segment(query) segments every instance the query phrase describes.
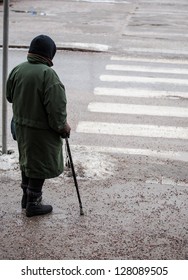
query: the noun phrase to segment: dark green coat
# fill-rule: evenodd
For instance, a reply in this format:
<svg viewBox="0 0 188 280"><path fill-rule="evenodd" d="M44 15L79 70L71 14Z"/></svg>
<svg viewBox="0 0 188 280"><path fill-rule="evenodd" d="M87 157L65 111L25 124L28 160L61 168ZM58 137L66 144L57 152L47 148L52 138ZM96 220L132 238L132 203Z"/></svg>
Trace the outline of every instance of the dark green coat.
<svg viewBox="0 0 188 280"><path fill-rule="evenodd" d="M66 100L65 89L54 70L49 66L52 66L48 60L36 55L28 54L28 61L27 61L15 67L11 72L8 78L7 85L7 100L13 104L13 114L16 127L16 131L19 153L19 161L21 170L25 172L26 176L33 178L39 178L43 179L52 178L60 175L63 171L62 139L60 135L66 123L66 119L67 115L66 110Z"/></svg>

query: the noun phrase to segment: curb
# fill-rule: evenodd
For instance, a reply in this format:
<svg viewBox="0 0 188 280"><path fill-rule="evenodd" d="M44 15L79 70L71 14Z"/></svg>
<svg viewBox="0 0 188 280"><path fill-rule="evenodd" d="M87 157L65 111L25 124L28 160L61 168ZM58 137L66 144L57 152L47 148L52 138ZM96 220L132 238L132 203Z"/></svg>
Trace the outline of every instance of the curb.
<svg viewBox="0 0 188 280"><path fill-rule="evenodd" d="M109 52L110 47L107 45L98 44L82 43L56 43L57 49L58 50L76 51L79 52L93 52L98 53L105 52ZM29 45L15 45L9 44L9 49L29 49ZM3 47L2 43L1 45L0 43L0 49L4 48Z"/></svg>

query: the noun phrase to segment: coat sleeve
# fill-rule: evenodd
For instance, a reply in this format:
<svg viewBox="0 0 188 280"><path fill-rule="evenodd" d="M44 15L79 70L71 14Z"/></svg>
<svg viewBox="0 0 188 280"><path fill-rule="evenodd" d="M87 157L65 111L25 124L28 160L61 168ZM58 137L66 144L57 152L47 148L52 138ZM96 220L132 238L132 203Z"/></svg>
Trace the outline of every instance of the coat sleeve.
<svg viewBox="0 0 188 280"><path fill-rule="evenodd" d="M67 118L67 112L66 108L67 102L64 85L60 82L59 78L56 76L51 83L47 88L44 94L44 104L47 115L49 126L54 130L60 134L63 133L63 130L66 124ZM51 81L49 77L48 82Z"/></svg>

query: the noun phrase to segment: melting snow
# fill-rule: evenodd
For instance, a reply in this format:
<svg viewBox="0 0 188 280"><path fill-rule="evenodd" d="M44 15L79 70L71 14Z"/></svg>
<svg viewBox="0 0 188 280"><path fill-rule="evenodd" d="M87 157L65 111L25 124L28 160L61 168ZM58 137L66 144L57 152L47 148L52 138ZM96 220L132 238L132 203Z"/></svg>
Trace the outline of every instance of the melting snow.
<svg viewBox="0 0 188 280"><path fill-rule="evenodd" d="M18 153L14 151L11 152L13 153L7 154L0 154L0 170L6 171L4 170L10 170L17 169L19 164L18 161Z"/></svg>
<svg viewBox="0 0 188 280"><path fill-rule="evenodd" d="M99 179L103 179L110 176L114 173L115 159L111 158L109 154L104 154L95 150L91 147L87 146L71 146L71 152L75 170L76 174L77 174L78 178L83 179L89 178L98 180ZM7 171L19 169L19 160L18 162L19 156L17 150L13 150L12 153L8 154L0 154L0 171ZM64 158L66 161L66 153L64 150ZM67 173L65 168L65 177Z"/></svg>

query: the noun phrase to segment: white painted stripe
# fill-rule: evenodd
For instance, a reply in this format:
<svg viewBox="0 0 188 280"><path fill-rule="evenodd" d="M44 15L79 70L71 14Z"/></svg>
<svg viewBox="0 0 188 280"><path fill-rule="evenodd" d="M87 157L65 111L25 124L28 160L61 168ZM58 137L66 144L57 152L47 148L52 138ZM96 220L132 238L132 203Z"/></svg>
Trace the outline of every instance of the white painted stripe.
<svg viewBox="0 0 188 280"><path fill-rule="evenodd" d="M76 132L82 133L103 134L111 135L132 136L162 138L183 139L188 139L188 128L181 127L167 126L146 125L136 124L123 124L117 123L95 122L90 122L84 121L79 123L77 127Z"/></svg>
<svg viewBox="0 0 188 280"><path fill-rule="evenodd" d="M141 105L132 104L112 103L105 103L96 102L92 103L89 103L88 108L89 111L96 112L109 113L124 114L143 115L156 116L177 117L184 118L188 118L188 108L182 107L177 107L161 106Z"/></svg>
<svg viewBox="0 0 188 280"><path fill-rule="evenodd" d="M101 87L97 87L94 89L94 93L95 95L114 96L131 97L150 98L159 98L163 97L174 98L188 98L188 93L184 92L179 92L159 91L155 91L151 89L130 88L111 88Z"/></svg>
<svg viewBox="0 0 188 280"><path fill-rule="evenodd" d="M120 4L121 3L125 4L129 3L129 2L122 0L123 1L117 0L75 0L78 1L87 2L102 3L114 3L112 4L116 3L114 4Z"/></svg>
<svg viewBox="0 0 188 280"><path fill-rule="evenodd" d="M156 49L150 48L152 49L148 48L126 48L125 50L129 51L130 52L142 52L146 53L144 52L149 53L161 53L159 54L163 53L177 55L186 55L188 54L187 50L186 52L184 51L177 50L167 49ZM188 36L188 34L185 35Z"/></svg>
<svg viewBox="0 0 188 280"><path fill-rule="evenodd" d="M184 59L183 60L181 59L175 59L153 58L135 58L131 57L117 56L111 56L111 58L110 59L114 61L125 61L130 62L128 61L133 62L146 62L159 63L176 64L188 65L188 60Z"/></svg>
<svg viewBox="0 0 188 280"><path fill-rule="evenodd" d="M159 83L173 84L184 85L188 85L188 80L184 79L178 79L162 77L163 78L155 77L148 77L134 76L130 76L112 75L101 75L100 78L101 81L110 82L126 82L143 83L150 83L154 84Z"/></svg>
<svg viewBox="0 0 188 280"><path fill-rule="evenodd" d="M123 154L127 155L131 155L146 156L153 157L165 160L176 160L186 162L188 162L188 152L183 152L185 151L180 152L170 151L160 150L162 151L147 149L143 149L125 148L121 148L115 147L117 148L112 147L96 146L89 146L73 145L73 147L76 150L80 149L85 151L85 150L94 152L107 153Z"/></svg>
<svg viewBox="0 0 188 280"><path fill-rule="evenodd" d="M164 2L166 4L175 5L173 4L177 5L178 3L178 8L180 8L182 4L183 5L187 5L187 1L182 1L182 0L177 2L177 0L170 0L161 2L162 3ZM143 0L145 1L140 1L146 3L151 4L151 0ZM160 8L159 12L161 13L162 12L167 13L167 12L164 8L163 12L161 8ZM176 14L177 10L176 7L171 6ZM147 12L144 8L143 12L146 13L149 11L147 9ZM152 5L153 4L155 3L153 2L157 2L157 3L160 1L153 1ZM184 11L185 13L185 10L183 6L182 8L184 9L180 11ZM161 7L160 4L158 7ZM175 11L174 9L175 7ZM178 10L179 12L179 9Z"/></svg>
<svg viewBox="0 0 188 280"><path fill-rule="evenodd" d="M131 71L144 72L161 73L178 74L188 74L188 69L172 68L157 67L157 68L153 66L149 66L133 65L116 65L112 64L110 65L106 65L106 70L119 71Z"/></svg>
<svg viewBox="0 0 188 280"><path fill-rule="evenodd" d="M169 38L178 37L183 38L181 37L186 38L188 37L188 34L184 33L179 33L181 32L176 33L160 32L160 29L157 33L157 31L154 31L148 32L141 29L139 30L141 31L128 31L128 30L122 34L125 36L133 36L146 37L144 36L153 37L160 36L160 38L162 37ZM167 53L170 53L168 52L170 51L166 50ZM182 52L178 52L181 54L182 54ZM173 51L172 49L171 53ZM177 51L175 50L174 50L175 52ZM129 48L128 50L130 50ZM163 51L165 51L164 49Z"/></svg>
<svg viewBox="0 0 188 280"><path fill-rule="evenodd" d="M124 0L120 1L122 0L83 0L81 1L87 2L92 2L96 3L94 2L99 3L106 3L121 4L129 4L130 2ZM81 0L78 0L76 1L80 1Z"/></svg>

